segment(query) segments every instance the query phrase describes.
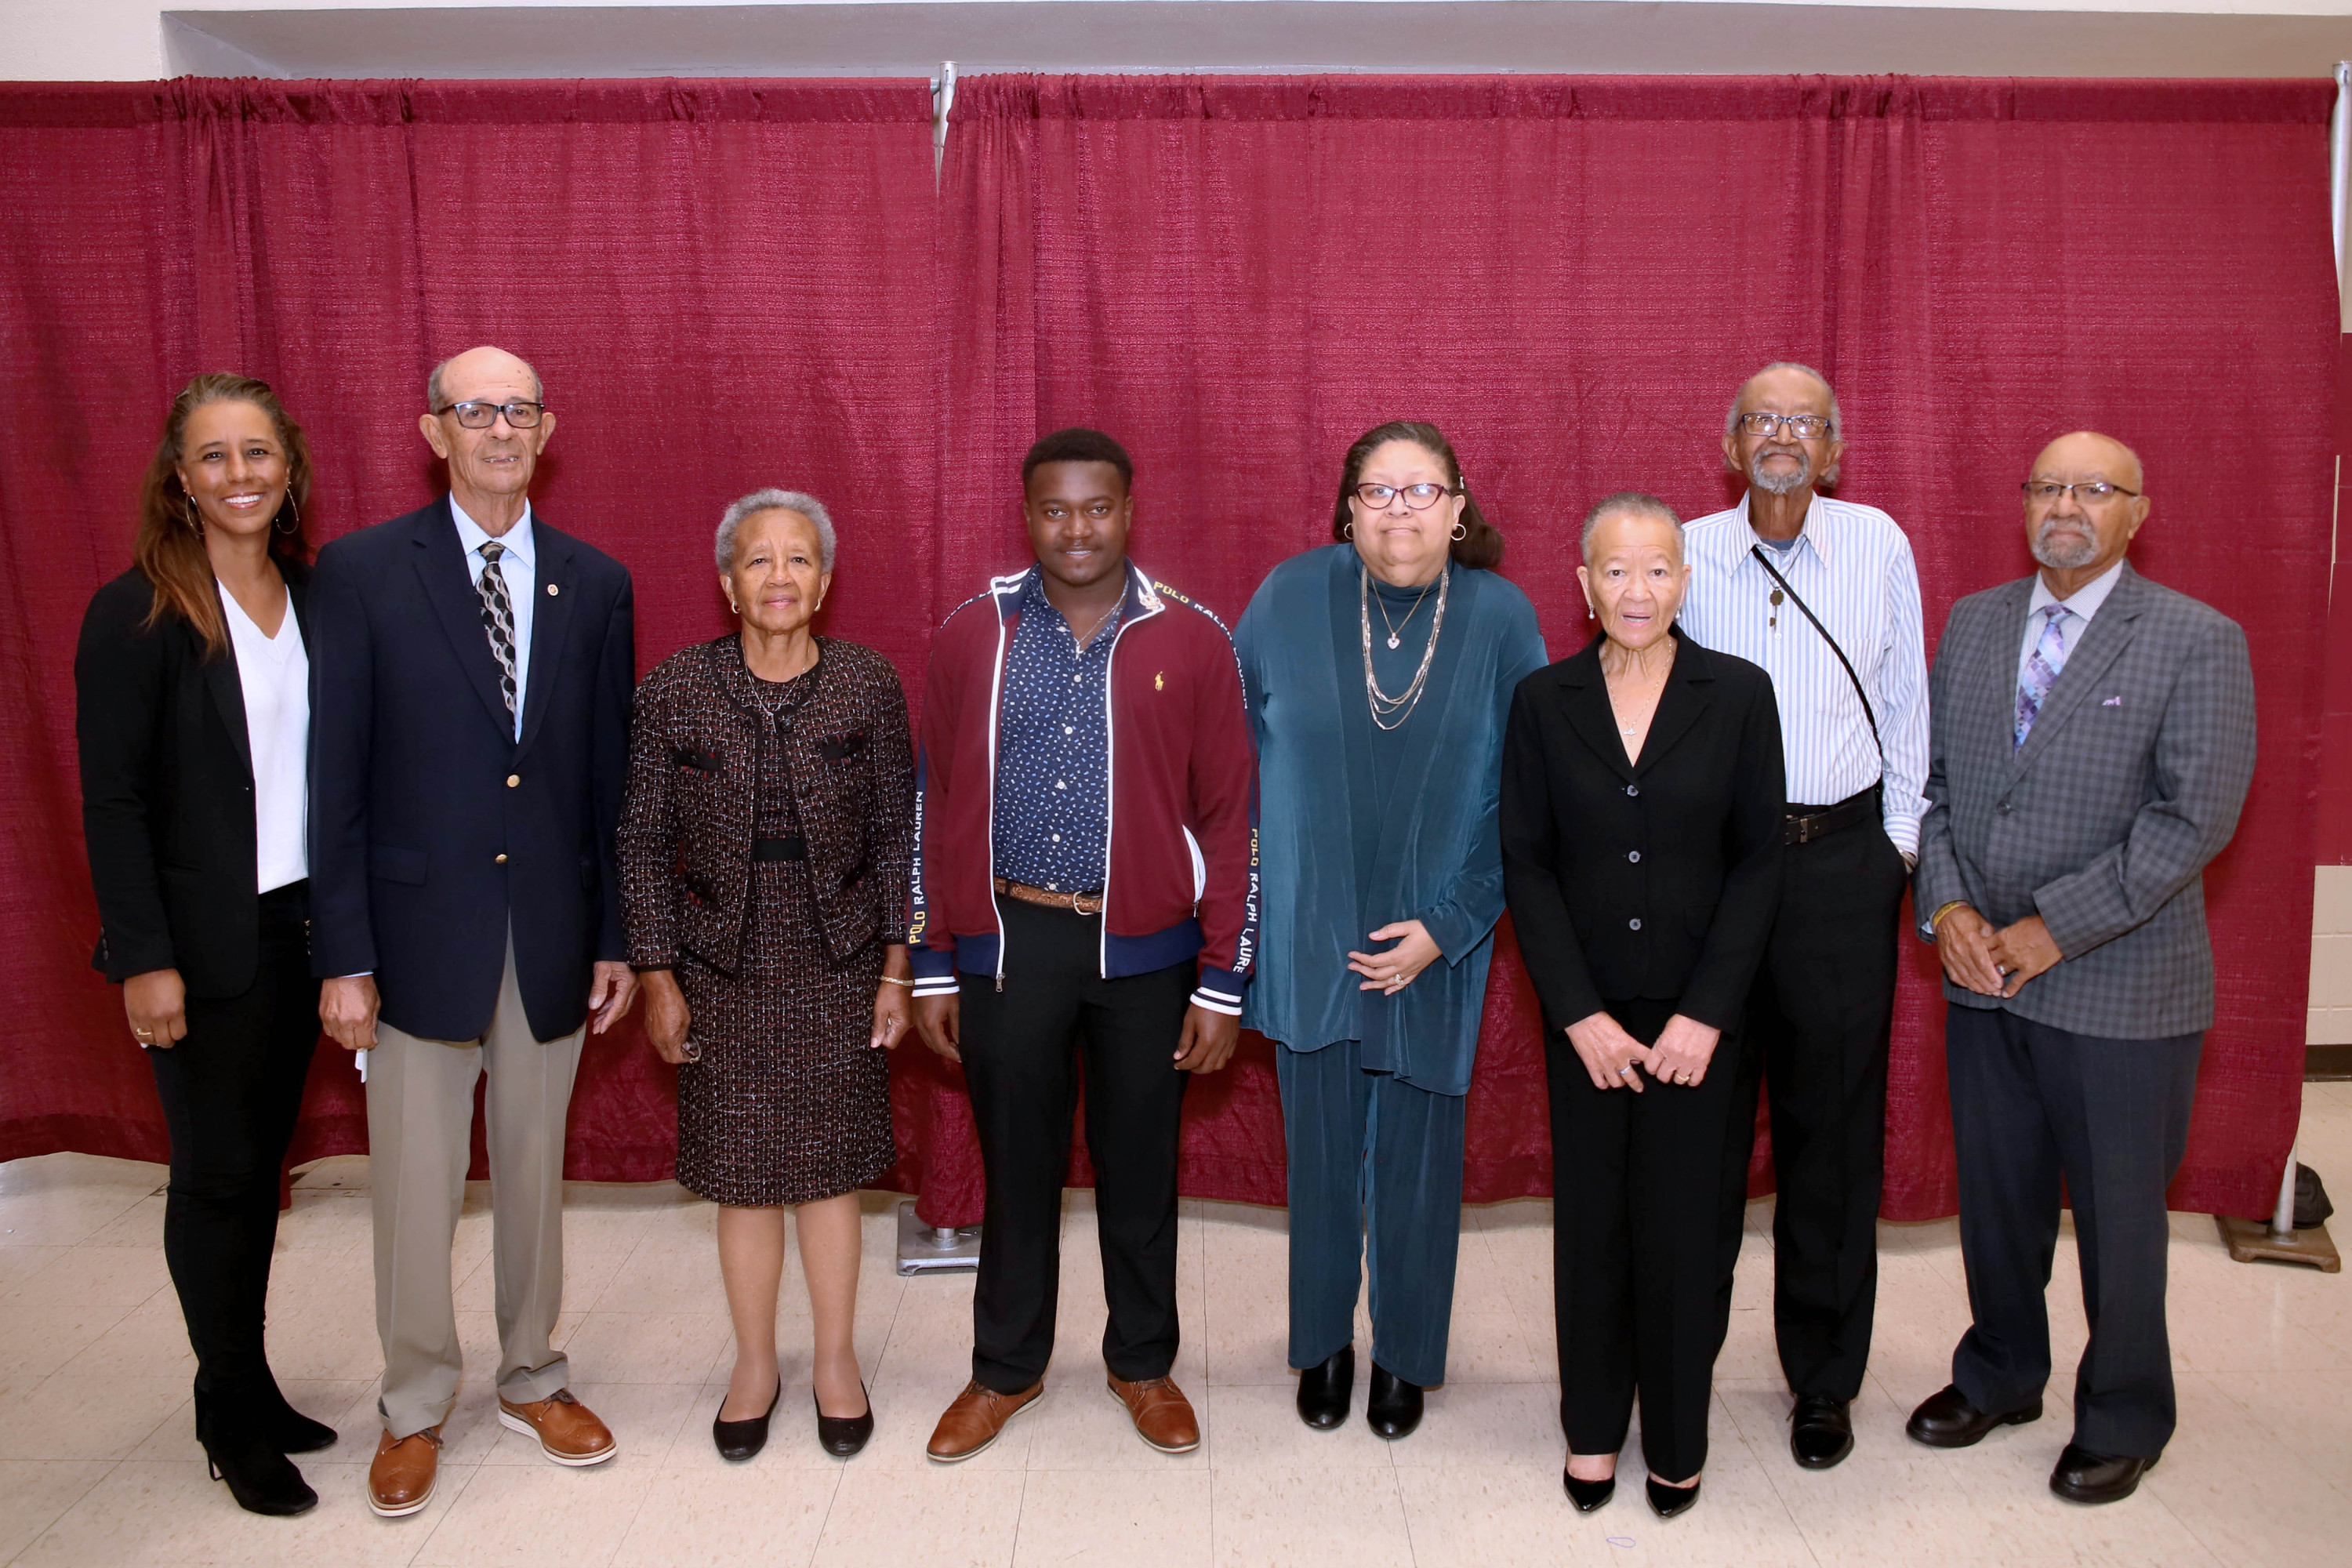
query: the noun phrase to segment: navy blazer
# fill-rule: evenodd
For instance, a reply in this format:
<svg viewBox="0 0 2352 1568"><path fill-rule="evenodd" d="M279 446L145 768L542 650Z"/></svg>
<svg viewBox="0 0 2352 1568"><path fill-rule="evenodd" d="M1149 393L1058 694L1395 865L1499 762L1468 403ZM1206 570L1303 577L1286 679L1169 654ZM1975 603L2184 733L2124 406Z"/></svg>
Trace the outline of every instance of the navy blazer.
<svg viewBox="0 0 2352 1568"><path fill-rule="evenodd" d="M339 539L320 550L310 587L311 734L310 892L312 967L322 977L373 973L384 1024L422 1038L471 1041L488 1029L511 935L521 997L534 1037L552 1041L582 1026L593 961L625 959L614 838L626 779L629 707L635 682L632 581L619 563L534 516L536 604L521 735L514 739L474 584L446 496L410 514Z"/></svg>
<svg viewBox="0 0 2352 1568"><path fill-rule="evenodd" d="M88 858L102 926L92 964L113 982L161 969L177 969L191 996L234 997L252 986L258 964L259 931L254 781L240 672L232 648L208 658L197 632L175 614L147 626L154 588L136 566L98 590L85 615L75 662L78 742ZM306 572L299 562L278 561L307 649L315 633L306 605Z"/></svg>

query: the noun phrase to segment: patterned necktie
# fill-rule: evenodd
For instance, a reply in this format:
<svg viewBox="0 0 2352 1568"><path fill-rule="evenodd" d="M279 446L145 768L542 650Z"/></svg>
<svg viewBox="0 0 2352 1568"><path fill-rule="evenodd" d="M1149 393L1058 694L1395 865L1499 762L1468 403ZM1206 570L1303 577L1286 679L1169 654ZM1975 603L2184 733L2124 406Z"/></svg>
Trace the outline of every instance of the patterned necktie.
<svg viewBox="0 0 2352 1568"><path fill-rule="evenodd" d="M506 552L504 545L493 541L478 547L485 564L476 584L480 598L482 617L491 648L499 667L501 691L510 721L515 715L517 693L513 611L506 582L498 563Z"/></svg>
<svg viewBox="0 0 2352 1568"><path fill-rule="evenodd" d="M2060 632L2060 621L2073 614L2065 605L2053 603L2042 609L2047 620L2034 648L2026 662L2025 672L2017 695L2013 750L2022 747L2041 710L2065 663L2068 647Z"/></svg>

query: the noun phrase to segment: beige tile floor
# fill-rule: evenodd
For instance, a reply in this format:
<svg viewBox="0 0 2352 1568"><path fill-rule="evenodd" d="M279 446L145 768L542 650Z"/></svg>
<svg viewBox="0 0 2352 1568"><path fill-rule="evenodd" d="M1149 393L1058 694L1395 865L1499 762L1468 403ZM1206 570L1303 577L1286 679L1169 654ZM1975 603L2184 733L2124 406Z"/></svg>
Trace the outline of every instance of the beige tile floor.
<svg viewBox="0 0 2352 1568"><path fill-rule="evenodd" d="M60 1155L0 1166L0 1562L27 1564L583 1565L988 1565L1535 1564L2352 1564L2352 1276L2229 1262L2206 1216L2175 1215L2171 1311L2183 1421L2163 1464L2132 1500L2095 1510L2058 1503L2043 1480L2068 1428L2063 1373L2047 1419L1955 1455L1920 1449L1901 1436L1905 1411L1945 1381L1949 1348L1968 1316L1953 1226L1883 1226L1879 1337L1853 1458L1829 1473L1802 1473L1790 1461L1769 1330L1769 1205L1752 1205L1730 1339L1721 1362L1706 1499L1688 1517L1661 1524L1630 1488L1598 1515L1577 1517L1560 1497L1549 1278L1549 1204L1507 1203L1465 1215L1450 1385L1433 1394L1420 1434L1386 1446L1358 1423L1327 1436L1297 1423L1284 1353L1284 1216L1232 1205L1186 1204L1180 1256L1188 1340L1175 1373L1204 1418L1204 1447L1172 1459L1141 1447L1102 1387L1094 1347L1104 1314L1088 1201L1074 1194L1066 1227L1063 1349L1044 1403L982 1457L954 1469L928 1465L920 1446L966 1373L971 1276L898 1278L888 1199L871 1199L861 1310L862 1347L880 1428L865 1456L843 1465L815 1448L807 1416L806 1303L792 1289L782 1311L789 1381L776 1442L749 1467L723 1466L706 1436L730 1357L707 1206L669 1187L577 1186L570 1196L566 1343L581 1393L617 1430L620 1458L590 1472L557 1468L494 1421L484 1372L495 1363L487 1214L471 1194L454 1265L471 1376L451 1425L440 1494L421 1516L383 1522L362 1501L375 1372L364 1160L326 1162L305 1176L281 1230L272 1302L272 1360L296 1403L340 1426L342 1444L303 1463L323 1503L295 1521L243 1515L207 1477L190 1429L190 1359L161 1255L158 1167ZM2303 1152L2352 1197L2352 1083L2307 1088ZM2069 1237L2051 1297L2062 1364L2084 1339Z"/></svg>

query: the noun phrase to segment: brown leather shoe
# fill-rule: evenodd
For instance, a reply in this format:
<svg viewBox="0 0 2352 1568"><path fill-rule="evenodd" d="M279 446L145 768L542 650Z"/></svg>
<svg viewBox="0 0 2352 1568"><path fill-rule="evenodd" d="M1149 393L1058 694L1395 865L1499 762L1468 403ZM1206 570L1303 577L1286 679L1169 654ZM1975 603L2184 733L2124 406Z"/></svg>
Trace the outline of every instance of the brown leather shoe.
<svg viewBox="0 0 2352 1568"><path fill-rule="evenodd" d="M367 1493L370 1509L380 1517L397 1519L423 1510L430 1501L436 1485L438 1455L442 1445L439 1426L397 1438L384 1430L369 1470Z"/></svg>
<svg viewBox="0 0 2352 1568"><path fill-rule="evenodd" d="M1130 1383L1107 1373L1108 1389L1127 1406L1138 1433L1147 1444L1164 1453L1177 1454L1192 1451L1201 1444L1196 1415L1186 1397L1169 1376Z"/></svg>
<svg viewBox="0 0 2352 1568"><path fill-rule="evenodd" d="M1009 1394L997 1393L972 1380L942 1414L926 1449L929 1458L940 1462L957 1462L970 1458L991 1446L1013 1416L1034 1403L1042 1394L1042 1380L1024 1392Z"/></svg>
<svg viewBox="0 0 2352 1568"><path fill-rule="evenodd" d="M574 1467L594 1466L614 1458L618 1446L608 1427L565 1388L541 1401L519 1405L499 1398L499 1421L504 1427L537 1438L545 1456L558 1464Z"/></svg>

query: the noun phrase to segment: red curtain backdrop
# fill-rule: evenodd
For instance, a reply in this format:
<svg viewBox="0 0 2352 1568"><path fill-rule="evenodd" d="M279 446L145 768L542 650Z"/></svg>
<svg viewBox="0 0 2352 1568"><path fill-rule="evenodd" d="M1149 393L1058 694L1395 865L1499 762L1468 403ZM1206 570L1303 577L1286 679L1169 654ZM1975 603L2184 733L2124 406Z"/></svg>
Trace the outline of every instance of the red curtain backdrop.
<svg viewBox="0 0 2352 1568"><path fill-rule="evenodd" d="M2111 430L2146 454L2156 507L2134 555L2148 575L2214 603L2249 629L2260 692L2263 763L2235 845L2208 875L2222 987L2177 1207L2267 1214L2298 1115L2336 329L2326 194L2328 83L2143 84L1881 79L985 79L961 84L945 163L942 283L950 361L942 490L950 516L996 524L941 537L941 582L971 582L1018 557L1009 473L1034 436L1066 423L1099 424L1130 444L1139 463L1137 558L1230 619L1276 561L1327 540L1341 453L1357 433L1392 416L1431 418L1453 437L1471 487L1510 541L1504 570L1535 599L1556 658L1585 640L1570 542L1584 509L1617 489L1654 489L1692 516L1737 499L1717 450L1727 405L1745 374L1780 357L1821 366L1840 390L1850 447L1837 494L1891 510L1917 551L1931 640L1955 597L2027 573L2016 486L2042 442L2078 426ZM1536 1008L1506 934L1470 1103L1467 1196L1478 1202L1549 1190ZM1885 1214L1916 1219L1953 1212L1950 1139L1932 955L1908 938L1895 1042ZM1196 1087L1190 1110L1188 1191L1278 1202L1279 1115L1267 1047L1257 1041L1231 1072Z"/></svg>
<svg viewBox="0 0 2352 1568"><path fill-rule="evenodd" d="M13 198L0 213L0 1159L68 1148L160 1159L162 1120L111 990L86 967L94 931L74 785L70 650L89 593L128 563L132 497L170 392L195 370L237 367L270 379L310 431L321 477L309 519L320 540L421 504L438 483L414 425L429 364L472 342L499 341L541 366L560 426L537 496L542 512L627 562L637 578L640 668L722 627L708 541L726 500L769 482L811 489L835 507L844 546L826 628L889 653L917 703L928 631L988 573L1021 560L1016 461L1034 435L1068 422L1102 424L1139 457L1138 558L1231 618L1273 562L1323 540L1343 446L1381 418L1431 416L1450 431L1560 655L1581 641L1568 542L1592 498L1639 484L1696 515L1733 497L1714 449L1733 386L1767 358L1804 358L1837 380L1853 443L1840 493L1894 511L1919 551L1932 636L1955 596L2025 572L2013 483L2047 436L2083 424L2111 429L2147 453L2158 508L2135 555L2142 568L2236 615L2253 637L2265 757L2238 842L2210 876L2224 988L2178 1207L2267 1213L2297 1111L2327 535L2335 310L2326 194L2327 84L2098 84L1888 80L976 79L964 82L936 196L925 83L220 83L0 89L0 133ZM1506 935L1471 1110L1469 1196L1484 1201L1549 1188L1534 1012ZM1898 1022L1886 1213L1902 1219L1950 1212L1950 1152L1930 962L1913 949ZM574 1105L571 1174L621 1181L669 1173L671 1082L632 1029L592 1046ZM1282 1142L1266 1046L1252 1041L1234 1070L1194 1086L1184 1175L1188 1193L1280 1203ZM935 1222L979 1217L978 1163L955 1073L911 1048L895 1059L902 1184ZM356 1083L341 1053L321 1050L296 1158L363 1148Z"/></svg>

